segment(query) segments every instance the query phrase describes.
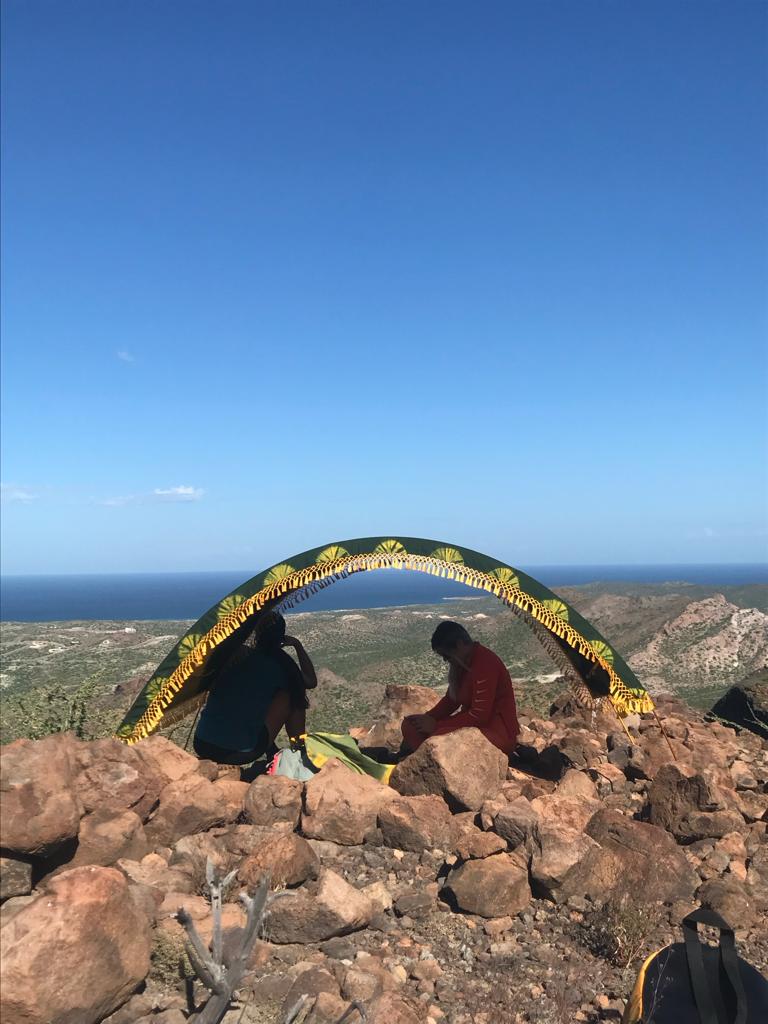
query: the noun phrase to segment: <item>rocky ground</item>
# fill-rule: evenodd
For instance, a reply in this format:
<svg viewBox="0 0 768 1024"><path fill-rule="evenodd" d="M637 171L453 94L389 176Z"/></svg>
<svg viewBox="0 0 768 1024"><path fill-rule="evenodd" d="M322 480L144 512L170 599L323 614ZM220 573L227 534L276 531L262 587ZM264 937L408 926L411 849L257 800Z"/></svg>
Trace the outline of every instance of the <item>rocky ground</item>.
<svg viewBox="0 0 768 1024"><path fill-rule="evenodd" d="M225 1020L230 1024L281 1024L301 995L306 1024L331 1024L356 1002L362 1006L369 1024L556 1024L618 1020L639 964L648 952L679 936L679 920L697 904L712 906L735 925L742 954L761 971L768 971L768 749L757 735L708 722L672 698L659 703L667 737L652 716L626 720L627 733L613 715L584 713L564 698L547 718L523 713L520 746L511 764L474 729L431 740L396 768L389 788L331 761L307 783L263 776L247 783L235 771L197 760L161 736L127 747L111 739L84 743L66 733L2 747L2 858L0 862L3 1020L28 1024L183 1024L209 997L186 958L177 910L183 905L206 942L214 942L205 866L207 859L233 876L223 898L224 962L232 962L246 921L238 893L253 892L267 873L273 886L265 923ZM399 746L397 723L404 710L422 710L435 694L426 688L390 686L374 724L355 731L362 745L384 753Z"/></svg>

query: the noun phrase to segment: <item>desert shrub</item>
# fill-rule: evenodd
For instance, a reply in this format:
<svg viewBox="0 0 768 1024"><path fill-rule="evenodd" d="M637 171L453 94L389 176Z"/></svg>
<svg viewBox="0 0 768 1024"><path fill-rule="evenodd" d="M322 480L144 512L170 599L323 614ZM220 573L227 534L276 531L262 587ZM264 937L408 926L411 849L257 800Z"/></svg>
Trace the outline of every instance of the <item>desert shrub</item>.
<svg viewBox="0 0 768 1024"><path fill-rule="evenodd" d="M642 953L651 935L661 923L662 914L660 905L644 902L625 894L610 899L601 907L586 915L581 929L580 938L583 945L595 955L624 970L628 968Z"/></svg>
<svg viewBox="0 0 768 1024"><path fill-rule="evenodd" d="M198 852L191 855L185 863L184 870L189 875L192 885L193 894L210 898L210 891L207 879L207 857ZM235 859L229 854L223 854L215 858L218 872L225 879L235 865ZM222 902L228 902L230 897L241 888L235 876L226 886L222 886Z"/></svg>
<svg viewBox="0 0 768 1024"><path fill-rule="evenodd" d="M119 722L119 712L104 707L100 700L101 673L89 677L74 689L55 684L15 694L4 696L2 703L2 720L1 733L3 743L19 738L39 739L57 732L72 731L79 739L92 740L111 735Z"/></svg>
<svg viewBox="0 0 768 1024"><path fill-rule="evenodd" d="M148 979L165 991L170 991L177 987L180 981L193 979L195 975L186 952L182 934L174 935L158 929L154 934L150 960L150 968Z"/></svg>

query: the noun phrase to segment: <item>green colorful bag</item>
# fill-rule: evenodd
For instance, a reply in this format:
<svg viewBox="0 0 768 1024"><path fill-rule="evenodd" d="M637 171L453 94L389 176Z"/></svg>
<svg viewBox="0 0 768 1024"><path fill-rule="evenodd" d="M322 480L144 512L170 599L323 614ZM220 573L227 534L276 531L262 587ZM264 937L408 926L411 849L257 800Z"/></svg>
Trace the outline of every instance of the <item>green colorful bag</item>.
<svg viewBox="0 0 768 1024"><path fill-rule="evenodd" d="M350 735L314 732L292 739L292 747L279 751L268 768L268 774L283 775L304 780L321 769L328 760L335 758L344 764L352 771L370 776L385 784L389 783L394 764L382 764L362 753L354 739Z"/></svg>

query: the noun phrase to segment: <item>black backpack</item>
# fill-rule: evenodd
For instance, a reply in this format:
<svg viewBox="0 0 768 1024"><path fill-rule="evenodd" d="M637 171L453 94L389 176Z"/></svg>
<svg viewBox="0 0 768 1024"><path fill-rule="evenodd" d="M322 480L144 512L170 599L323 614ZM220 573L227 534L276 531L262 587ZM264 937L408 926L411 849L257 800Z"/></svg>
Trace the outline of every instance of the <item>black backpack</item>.
<svg viewBox="0 0 768 1024"><path fill-rule="evenodd" d="M733 929L714 911L700 907L682 921L684 941L667 946L648 957L641 969L622 1018L622 1024L768 1024L768 980L737 954ZM699 940L697 926L701 923L720 929L719 947L703 946Z"/></svg>

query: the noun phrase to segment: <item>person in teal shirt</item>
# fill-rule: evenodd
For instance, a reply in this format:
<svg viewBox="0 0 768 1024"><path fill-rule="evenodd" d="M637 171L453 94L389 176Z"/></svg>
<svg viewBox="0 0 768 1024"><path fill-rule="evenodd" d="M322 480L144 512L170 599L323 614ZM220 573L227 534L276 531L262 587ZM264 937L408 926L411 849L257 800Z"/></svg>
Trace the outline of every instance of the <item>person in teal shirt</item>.
<svg viewBox="0 0 768 1024"><path fill-rule="evenodd" d="M271 748L281 728L285 727L289 737L298 737L306 733L306 691L317 687L317 677L313 663L299 640L286 634L286 623L282 616L275 612L259 632L255 647L245 648L224 668L212 686L198 722L193 745L197 756L222 764L245 765L259 759ZM287 653L286 648L294 648L299 664Z"/></svg>

